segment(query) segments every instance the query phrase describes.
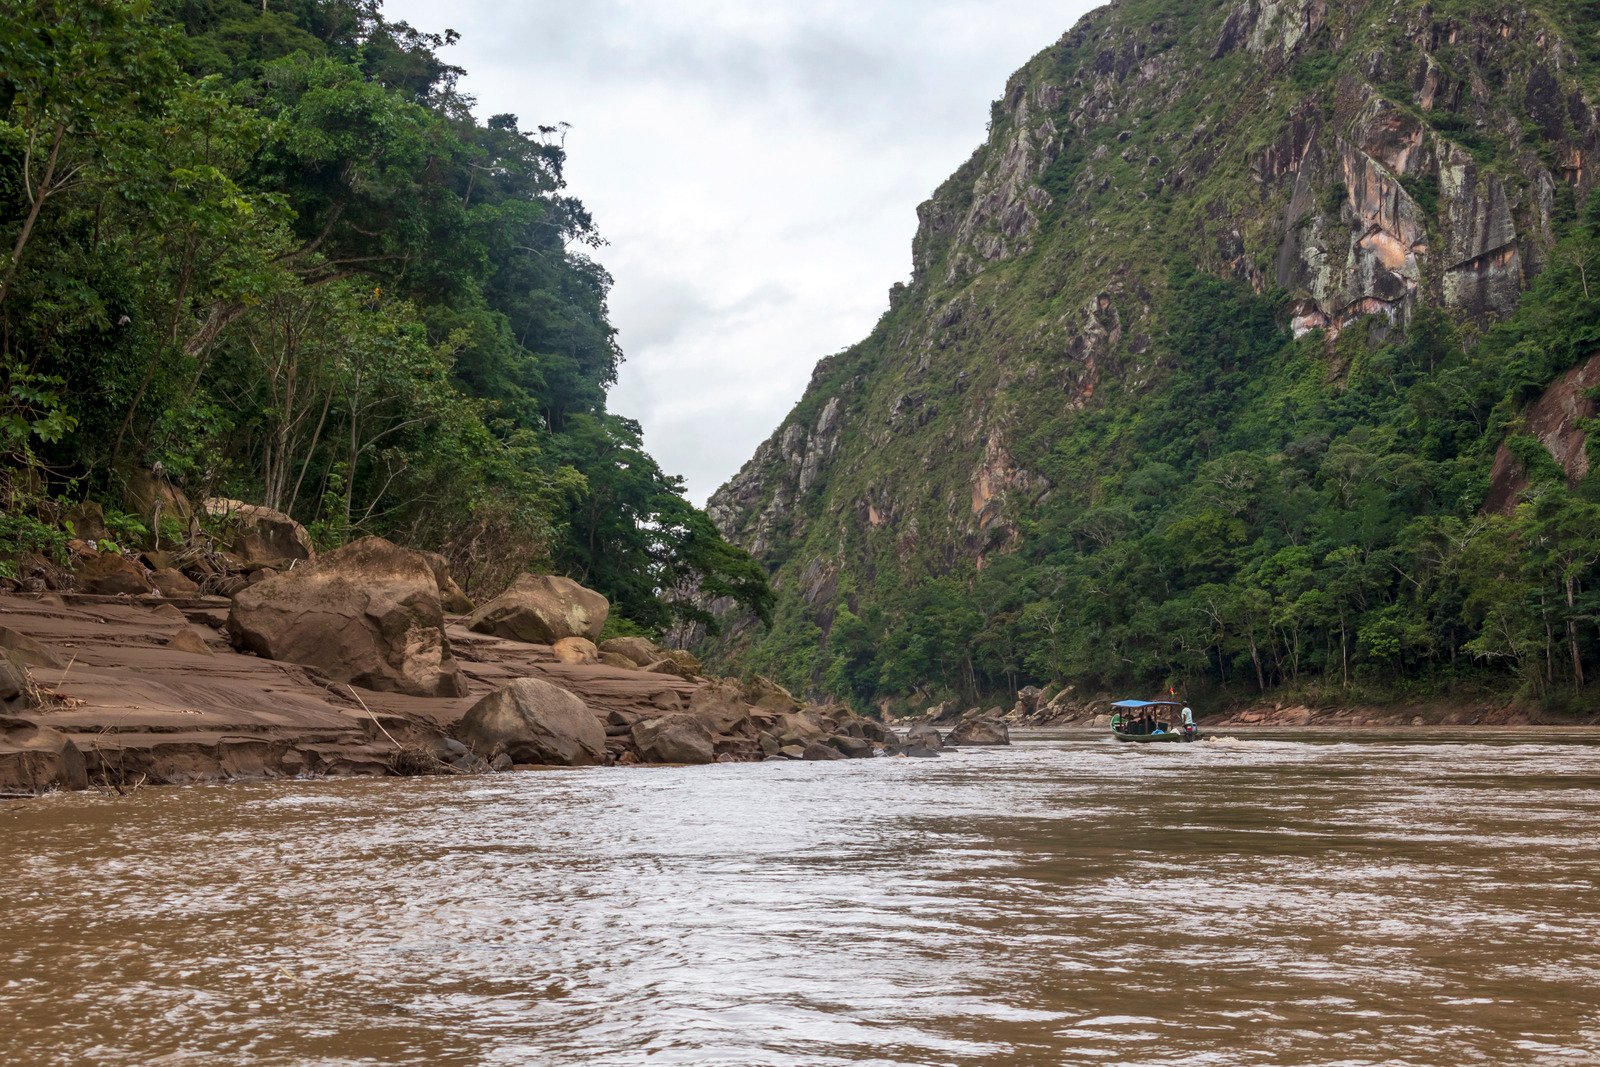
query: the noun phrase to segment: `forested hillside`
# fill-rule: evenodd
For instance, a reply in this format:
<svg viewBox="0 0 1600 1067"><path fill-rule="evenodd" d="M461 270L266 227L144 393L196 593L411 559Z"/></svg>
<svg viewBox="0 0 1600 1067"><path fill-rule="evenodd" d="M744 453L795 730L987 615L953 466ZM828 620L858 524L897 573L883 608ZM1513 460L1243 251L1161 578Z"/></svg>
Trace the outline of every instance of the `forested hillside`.
<svg viewBox="0 0 1600 1067"><path fill-rule="evenodd" d="M63 516L84 495L114 503L131 473L156 471L195 497L225 495L299 517L325 547L368 532L444 553L475 593L494 593L521 569L555 569L607 594L622 622L655 631L698 614L685 593L706 588L765 612L766 578L741 550L730 547L641 446L639 425L605 408L622 357L605 309L610 278L593 256L603 243L589 212L565 189L563 128L501 115L478 121L445 54L452 39L386 21L376 0L0 0L0 449L0 566L12 577L31 555L60 559L70 532ZM114 508L107 519L127 547L162 537Z"/></svg>
<svg viewBox="0 0 1600 1067"><path fill-rule="evenodd" d="M1127 692L1177 690L1212 705L1275 694L1318 703L1480 696L1586 709L1600 662L1600 447L1592 433L1600 378L1600 206L1593 194L1600 155L1600 5L1580 1L1224 0L1179 5L1121 0L1093 13L1013 77L995 106L988 141L921 209L913 273L869 339L819 363L804 400L709 507L722 530L772 568L780 599L772 630L738 630L707 649L813 693L914 708L949 695L973 704L1032 684Z"/></svg>

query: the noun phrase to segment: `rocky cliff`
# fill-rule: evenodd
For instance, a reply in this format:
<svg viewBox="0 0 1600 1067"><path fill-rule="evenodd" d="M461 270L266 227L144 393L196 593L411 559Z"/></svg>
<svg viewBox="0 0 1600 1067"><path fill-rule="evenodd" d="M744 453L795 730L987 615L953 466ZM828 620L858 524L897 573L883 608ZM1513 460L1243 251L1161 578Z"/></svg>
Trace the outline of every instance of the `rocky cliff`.
<svg viewBox="0 0 1600 1067"><path fill-rule="evenodd" d="M1421 309L1442 309L1470 335L1513 312L1531 281L1548 266L1562 226L1580 212L1596 182L1599 15L1578 4L1338 0L1211 0L1181 5L1122 0L1093 12L1013 76L994 105L988 140L920 209L911 282L892 291L889 308L869 339L819 364L803 400L709 505L719 529L771 567L782 599L773 630L759 633L735 617L717 651L824 689L825 647L839 609L859 615L889 592L951 573L971 574L1026 543L1034 524L1069 521L1103 500L1090 471L1110 455L1047 458L1055 439L1170 386L1177 366L1162 337L1173 328L1172 265L1179 261L1271 300L1279 326L1322 352L1321 378L1335 391L1364 353L1398 342Z"/></svg>

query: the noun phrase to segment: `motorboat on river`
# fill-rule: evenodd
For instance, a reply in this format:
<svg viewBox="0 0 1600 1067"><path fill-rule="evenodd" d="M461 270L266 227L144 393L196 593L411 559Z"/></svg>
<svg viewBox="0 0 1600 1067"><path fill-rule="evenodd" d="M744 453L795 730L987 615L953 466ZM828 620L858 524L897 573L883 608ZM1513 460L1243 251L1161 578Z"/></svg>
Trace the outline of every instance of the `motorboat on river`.
<svg viewBox="0 0 1600 1067"><path fill-rule="evenodd" d="M1143 743L1190 742L1198 739L1198 730L1194 722L1192 710L1180 701L1168 700L1122 700L1114 703L1111 724L1113 736L1117 741Z"/></svg>

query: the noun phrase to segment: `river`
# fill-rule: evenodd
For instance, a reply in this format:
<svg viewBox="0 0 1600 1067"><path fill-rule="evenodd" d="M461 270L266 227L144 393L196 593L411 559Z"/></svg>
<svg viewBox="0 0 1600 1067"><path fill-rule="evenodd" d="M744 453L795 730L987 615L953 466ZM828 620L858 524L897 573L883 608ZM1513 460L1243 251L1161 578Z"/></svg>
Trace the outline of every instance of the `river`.
<svg viewBox="0 0 1600 1067"><path fill-rule="evenodd" d="M1086 734L1028 733L1009 749L967 750L941 758L524 773L489 777L244 783L141 791L131 796L62 795L0 807L0 1064L33 1064L1351 1064L1600 1063L1600 748L1589 734L1531 730L1338 737L1265 733L1187 745L1129 746Z"/></svg>

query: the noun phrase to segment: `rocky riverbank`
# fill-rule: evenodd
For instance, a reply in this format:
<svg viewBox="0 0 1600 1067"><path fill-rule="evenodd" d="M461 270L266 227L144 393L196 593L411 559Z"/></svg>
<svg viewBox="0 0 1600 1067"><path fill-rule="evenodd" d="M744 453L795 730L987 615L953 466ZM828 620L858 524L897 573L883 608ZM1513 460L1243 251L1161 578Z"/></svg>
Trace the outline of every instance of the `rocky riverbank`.
<svg viewBox="0 0 1600 1067"><path fill-rule="evenodd" d="M483 772L518 767L858 758L884 754L936 756L944 738L931 728L904 737L840 705L807 705L771 681L706 678L694 657L633 636L596 643L607 609L604 598L565 579L531 575L471 614L444 614L453 593L423 555L372 538L253 582L231 597L57 592L0 595L0 793L16 796L57 788L127 788L233 778ZM1003 729L967 743L1006 743Z"/></svg>
<svg viewBox="0 0 1600 1067"><path fill-rule="evenodd" d="M1266 700L1234 704L1219 708L1195 707L1204 729L1246 726L1271 727L1375 727L1438 726L1600 725L1600 707L1579 715L1546 713L1526 702L1477 696L1379 705L1356 703L1339 703L1316 706L1292 700ZM958 731L974 723L998 722L1015 726L1078 726L1109 727L1114 696L1106 693L1081 695L1070 686L1032 687L1021 689L1010 709L999 706L962 708L958 703L945 702L929 706L922 715L896 720L900 723L929 723Z"/></svg>

